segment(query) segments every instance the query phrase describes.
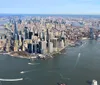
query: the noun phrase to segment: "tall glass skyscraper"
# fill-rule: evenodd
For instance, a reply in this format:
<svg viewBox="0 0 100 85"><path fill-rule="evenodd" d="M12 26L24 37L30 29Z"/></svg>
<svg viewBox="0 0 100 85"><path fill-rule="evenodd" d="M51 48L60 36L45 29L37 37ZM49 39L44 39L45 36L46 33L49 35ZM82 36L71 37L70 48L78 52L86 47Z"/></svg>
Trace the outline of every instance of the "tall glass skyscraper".
<svg viewBox="0 0 100 85"><path fill-rule="evenodd" d="M16 22L14 22L14 32L13 36L14 34L14 39L17 40L18 40L18 29L16 25Z"/></svg>
<svg viewBox="0 0 100 85"><path fill-rule="evenodd" d="M29 31L27 27L26 26L24 31L25 33L25 39L29 39Z"/></svg>
<svg viewBox="0 0 100 85"><path fill-rule="evenodd" d="M94 39L94 35L93 32L94 34L93 28L90 28L90 39Z"/></svg>

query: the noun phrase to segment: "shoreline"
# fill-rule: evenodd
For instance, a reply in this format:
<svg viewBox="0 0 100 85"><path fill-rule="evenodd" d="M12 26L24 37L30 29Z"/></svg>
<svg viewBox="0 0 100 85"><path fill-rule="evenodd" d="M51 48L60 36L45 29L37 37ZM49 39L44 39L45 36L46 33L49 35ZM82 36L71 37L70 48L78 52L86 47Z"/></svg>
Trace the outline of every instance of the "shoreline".
<svg viewBox="0 0 100 85"><path fill-rule="evenodd" d="M17 56L14 56L10 54L11 57L18 58L25 59L29 59L31 58L20 56L21 55Z"/></svg>
<svg viewBox="0 0 100 85"><path fill-rule="evenodd" d="M45 58L43 59L54 58L54 55L62 53L60 52L62 51L69 46L69 42L67 45L62 48L58 48L58 51L56 51L52 53L49 54L48 52L46 56L46 54L33 54L35 55L29 54L26 52L18 51L20 52L8 52L0 53L2 55L8 55L12 57L26 59L38 59L39 55L41 60L42 59ZM90 38L85 37L80 40L88 40ZM28 55L23 55L20 53L26 53ZM19 53L21 54L18 54ZM41 55L41 56L40 57L40 55ZM45 57L44 58L44 56L45 56ZM48 56L48 57L47 58L47 56Z"/></svg>
<svg viewBox="0 0 100 85"><path fill-rule="evenodd" d="M66 48L68 48L66 47L70 45L67 45L63 48L59 49L59 51L52 53L51 54L52 56L58 54L62 53L60 52L62 51Z"/></svg>
<svg viewBox="0 0 100 85"><path fill-rule="evenodd" d="M4 53L0 53L2 55L8 55L15 58L28 59L37 59L39 58L34 56L38 56L41 55L46 57L42 57L47 59L51 58L54 58L53 55L59 54L61 51L65 49L68 45L63 48L59 49L59 51L51 53L52 54L47 53L47 55L45 54L46 55L42 54L38 54L32 55L27 56L19 55L18 54L16 51L15 54L13 54L12 55L13 52ZM45 56L50 56L48 57ZM17 54L17 55L14 55L16 54ZM41 59L42 59L42 58L41 57Z"/></svg>

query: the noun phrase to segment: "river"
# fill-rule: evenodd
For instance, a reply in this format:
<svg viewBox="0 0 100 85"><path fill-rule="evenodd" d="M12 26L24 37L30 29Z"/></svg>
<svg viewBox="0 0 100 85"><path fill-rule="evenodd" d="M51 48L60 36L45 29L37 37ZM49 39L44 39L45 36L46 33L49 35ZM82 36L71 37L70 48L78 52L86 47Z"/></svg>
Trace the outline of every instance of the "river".
<svg viewBox="0 0 100 85"><path fill-rule="evenodd" d="M52 59L46 60L40 60L34 61L32 62L30 60L24 59L15 58L5 55L0 55L0 79L18 79L23 78L23 80L19 81L2 81L1 80L0 85L57 85L57 82L63 82L68 84L69 85L89 85L87 82L87 80L91 80L95 79L100 83L100 47L100 43L99 41L91 40L85 40L82 46L76 47L68 47L65 49L63 54L55 55L56 56ZM32 63L32 64L27 64L31 62Z"/></svg>

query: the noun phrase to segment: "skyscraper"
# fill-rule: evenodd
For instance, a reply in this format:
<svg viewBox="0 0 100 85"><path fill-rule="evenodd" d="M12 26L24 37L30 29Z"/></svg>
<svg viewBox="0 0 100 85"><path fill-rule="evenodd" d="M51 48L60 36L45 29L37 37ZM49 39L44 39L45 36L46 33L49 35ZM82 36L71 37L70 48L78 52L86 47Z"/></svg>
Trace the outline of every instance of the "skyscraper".
<svg viewBox="0 0 100 85"><path fill-rule="evenodd" d="M90 39L94 39L94 35L93 28L90 28Z"/></svg>
<svg viewBox="0 0 100 85"><path fill-rule="evenodd" d="M49 31L47 28L47 47L49 47L50 38Z"/></svg>
<svg viewBox="0 0 100 85"><path fill-rule="evenodd" d="M19 37L18 33L18 29L15 21L14 22L14 31L13 35L14 39L14 51L18 51L19 48L18 43L18 37Z"/></svg>
<svg viewBox="0 0 100 85"><path fill-rule="evenodd" d="M24 31L25 33L25 39L29 39L29 31L27 27L26 26Z"/></svg>
<svg viewBox="0 0 100 85"><path fill-rule="evenodd" d="M14 22L14 31L13 36L14 34L14 40L18 40L18 30L16 24L16 22Z"/></svg>

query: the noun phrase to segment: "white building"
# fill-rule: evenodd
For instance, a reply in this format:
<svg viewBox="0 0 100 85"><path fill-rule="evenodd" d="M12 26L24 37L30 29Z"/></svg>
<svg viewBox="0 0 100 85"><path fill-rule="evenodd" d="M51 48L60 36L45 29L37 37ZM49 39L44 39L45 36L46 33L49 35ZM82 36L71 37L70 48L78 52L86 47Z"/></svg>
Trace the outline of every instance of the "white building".
<svg viewBox="0 0 100 85"><path fill-rule="evenodd" d="M49 42L49 53L52 53L53 51L53 43L51 42Z"/></svg>
<svg viewBox="0 0 100 85"><path fill-rule="evenodd" d="M60 43L61 48L64 48L64 42L63 39Z"/></svg>

